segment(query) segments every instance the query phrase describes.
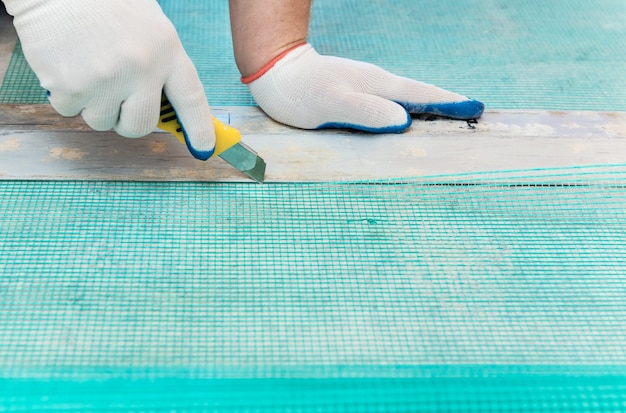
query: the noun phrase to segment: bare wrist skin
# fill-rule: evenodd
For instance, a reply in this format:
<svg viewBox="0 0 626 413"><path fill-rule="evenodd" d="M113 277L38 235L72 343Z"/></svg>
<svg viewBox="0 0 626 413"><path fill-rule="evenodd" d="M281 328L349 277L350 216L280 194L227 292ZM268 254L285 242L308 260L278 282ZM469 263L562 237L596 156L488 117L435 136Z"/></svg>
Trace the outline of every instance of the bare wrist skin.
<svg viewBox="0 0 626 413"><path fill-rule="evenodd" d="M307 41L311 4L311 0L229 0L230 17L235 60L242 77L248 77L256 73L275 57L283 52Z"/></svg>

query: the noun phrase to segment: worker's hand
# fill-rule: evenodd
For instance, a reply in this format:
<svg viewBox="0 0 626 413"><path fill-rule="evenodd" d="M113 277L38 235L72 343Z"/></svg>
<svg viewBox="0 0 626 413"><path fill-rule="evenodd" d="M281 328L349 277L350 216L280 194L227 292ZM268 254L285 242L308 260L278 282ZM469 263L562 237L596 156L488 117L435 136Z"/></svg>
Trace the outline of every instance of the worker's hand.
<svg viewBox="0 0 626 413"><path fill-rule="evenodd" d="M411 114L433 114L456 119L472 119L480 117L484 109L482 103L428 84L394 75L374 65L341 58L319 55L310 45L306 44L295 48L273 60L255 75L242 79L248 86L258 105L272 118L282 123L305 129L336 128L348 128L371 132L401 132L411 125Z"/></svg>
<svg viewBox="0 0 626 413"><path fill-rule="evenodd" d="M214 151L215 137L210 111L203 88L194 66L184 50L175 29L155 0L4 0L8 12L14 16L14 23L27 60L39 79L43 88L48 89L51 105L63 116L74 116L80 113L88 125L96 130L103 131L113 128L121 135L128 137L141 137L153 131L158 122L162 91L166 94L175 109L184 128L189 150L198 159L208 159Z"/></svg>

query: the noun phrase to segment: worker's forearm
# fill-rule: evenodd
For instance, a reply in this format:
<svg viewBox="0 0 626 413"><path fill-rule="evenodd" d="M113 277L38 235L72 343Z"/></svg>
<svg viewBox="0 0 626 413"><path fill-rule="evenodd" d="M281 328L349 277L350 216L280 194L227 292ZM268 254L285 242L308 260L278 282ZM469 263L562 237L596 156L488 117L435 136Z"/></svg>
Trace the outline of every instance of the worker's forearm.
<svg viewBox="0 0 626 413"><path fill-rule="evenodd" d="M310 14L311 0L229 0L231 25L235 59L242 76L250 76L258 71L273 58L288 49L298 44L306 42Z"/></svg>

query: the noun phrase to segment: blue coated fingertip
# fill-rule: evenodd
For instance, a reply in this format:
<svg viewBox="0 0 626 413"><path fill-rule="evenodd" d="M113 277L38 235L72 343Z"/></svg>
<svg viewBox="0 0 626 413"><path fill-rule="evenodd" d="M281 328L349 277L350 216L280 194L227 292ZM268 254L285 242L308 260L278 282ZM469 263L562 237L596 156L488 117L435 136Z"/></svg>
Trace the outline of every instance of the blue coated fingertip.
<svg viewBox="0 0 626 413"><path fill-rule="evenodd" d="M485 108L484 104L476 100L471 99L460 102L434 103L426 103L396 102L401 105L411 114L430 114L455 119L463 120L478 119L483 113Z"/></svg>
<svg viewBox="0 0 626 413"><path fill-rule="evenodd" d="M363 125L353 124L349 123L333 122L325 123L315 128L316 130L325 129L348 129L360 131L370 133L382 134L383 133L400 133L404 132L408 128L409 128L412 122L412 119L409 113L407 113L407 119L405 123L397 125L392 125L378 128L374 128Z"/></svg>
<svg viewBox="0 0 626 413"><path fill-rule="evenodd" d="M189 151L195 158L200 160L205 161L212 157L215 151L215 147L209 151L200 151L194 148L191 144L186 131L184 127L179 120L179 124L183 134L187 147Z"/></svg>

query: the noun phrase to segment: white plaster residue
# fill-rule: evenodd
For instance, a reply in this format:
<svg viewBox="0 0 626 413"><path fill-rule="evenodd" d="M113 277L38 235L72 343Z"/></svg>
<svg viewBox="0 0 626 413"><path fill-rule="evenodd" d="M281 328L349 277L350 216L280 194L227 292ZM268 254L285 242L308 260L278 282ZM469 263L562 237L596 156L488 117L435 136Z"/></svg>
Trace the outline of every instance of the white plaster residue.
<svg viewBox="0 0 626 413"><path fill-rule="evenodd" d="M424 158L428 156L428 154L424 148L420 147L411 147L413 148L409 148L409 153L410 153L412 157L419 158Z"/></svg>
<svg viewBox="0 0 626 413"><path fill-rule="evenodd" d="M567 123L561 125L561 126L567 129L579 129L583 127L583 126L578 123L573 122L569 122Z"/></svg>
<svg viewBox="0 0 626 413"><path fill-rule="evenodd" d="M601 125L601 129L611 136L622 137L626 138L626 122L624 123L609 123L602 126Z"/></svg>
<svg viewBox="0 0 626 413"><path fill-rule="evenodd" d="M589 149L589 145L584 143L577 143L573 145L573 153L575 154L579 154L584 152L588 150Z"/></svg>
<svg viewBox="0 0 626 413"><path fill-rule="evenodd" d="M398 144L394 145L394 151L400 154L405 153L410 156L410 159L415 159L426 158L428 155L427 151L421 146L408 145L406 143L402 144Z"/></svg>
<svg viewBox="0 0 626 413"><path fill-rule="evenodd" d="M6 152L18 150L20 146L20 142L21 142L19 138L13 138L0 142L0 152Z"/></svg>
<svg viewBox="0 0 626 413"><path fill-rule="evenodd" d="M555 136L555 129L549 125L538 123L529 123L524 126L524 132L529 135L536 136Z"/></svg>
<svg viewBox="0 0 626 413"><path fill-rule="evenodd" d="M501 123L497 122L495 123L485 122L479 125L481 132L494 132L505 133L509 135L522 136L555 136L556 132L552 126L540 123L527 123L523 125Z"/></svg>

